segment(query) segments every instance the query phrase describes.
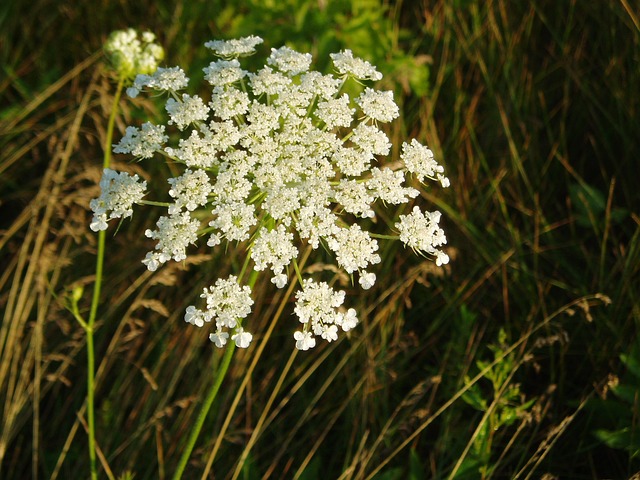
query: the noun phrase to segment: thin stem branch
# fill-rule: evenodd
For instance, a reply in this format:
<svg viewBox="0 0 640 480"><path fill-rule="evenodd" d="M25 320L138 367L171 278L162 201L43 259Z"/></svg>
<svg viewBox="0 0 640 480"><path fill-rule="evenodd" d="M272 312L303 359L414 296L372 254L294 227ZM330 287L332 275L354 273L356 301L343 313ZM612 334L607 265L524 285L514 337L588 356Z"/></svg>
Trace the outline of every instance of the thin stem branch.
<svg viewBox="0 0 640 480"><path fill-rule="evenodd" d="M95 376L94 328L97 316L97 311L100 299L105 251L106 231L102 230L98 235L98 247L96 257L96 276L88 320L84 326L87 334L87 419L89 434L89 450L91 474L91 480L97 480L94 406ZM103 168L109 168L111 160L111 147L116 116L120 99L124 84L124 78L121 78L118 83L108 123L104 149Z"/></svg>
<svg viewBox="0 0 640 480"><path fill-rule="evenodd" d="M175 480L181 479L185 468L200 432L206 419L208 413L215 399L228 370L235 347L235 342L229 342L223 357L213 384L207 395L188 439L187 444L181 456L173 478Z"/></svg>

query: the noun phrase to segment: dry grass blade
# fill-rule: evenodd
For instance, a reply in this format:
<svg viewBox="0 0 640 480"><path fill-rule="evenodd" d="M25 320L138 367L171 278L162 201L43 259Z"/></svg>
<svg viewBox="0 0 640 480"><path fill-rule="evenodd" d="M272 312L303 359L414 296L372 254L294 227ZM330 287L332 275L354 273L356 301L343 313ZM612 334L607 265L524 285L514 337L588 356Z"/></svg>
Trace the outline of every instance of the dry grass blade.
<svg viewBox="0 0 640 480"><path fill-rule="evenodd" d="M2 424L0 446L0 465L4 458L7 446L20 427L19 418L29 400L29 396L33 394L31 373L33 369L37 350L32 348L21 349L25 343L24 336L29 336L32 332L26 332L27 323L32 316L32 309L37 303L38 293L48 296L46 289L49 285L49 279L39 277L47 274L47 270L42 268L43 264L56 264L51 259L44 257L49 228L62 187L71 155L77 147L79 129L88 108L91 95L91 88L83 97L69 130L60 142L42 182L38 194L29 206L31 216L25 239L22 245L16 266L0 333L0 384L4 393L4 410ZM38 397L31 401L41 401Z"/></svg>

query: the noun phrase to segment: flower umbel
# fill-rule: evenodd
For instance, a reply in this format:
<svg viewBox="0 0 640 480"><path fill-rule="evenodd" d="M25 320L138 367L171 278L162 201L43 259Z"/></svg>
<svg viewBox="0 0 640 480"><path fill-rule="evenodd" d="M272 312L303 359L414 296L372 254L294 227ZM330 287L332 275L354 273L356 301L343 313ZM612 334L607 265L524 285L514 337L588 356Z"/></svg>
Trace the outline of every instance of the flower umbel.
<svg viewBox="0 0 640 480"><path fill-rule="evenodd" d="M144 32L138 39L138 32L133 29L126 29L112 32L104 45L104 50L107 57L118 75L124 78L131 79L139 74L149 74L154 72L158 67L159 62L164 58L164 51L162 47L155 43L155 35L150 32Z"/></svg>
<svg viewBox="0 0 640 480"><path fill-rule="evenodd" d="M124 172L119 173L108 168L103 170L103 175L100 182L101 194L97 199L92 199L90 203L90 207L94 214L90 227L93 231L107 230L107 220L118 218L126 218L131 216L133 212L132 208L133 204L140 201L145 193L146 185L146 181L138 181L140 180L137 174L132 176Z"/></svg>
<svg viewBox="0 0 640 480"><path fill-rule="evenodd" d="M234 40L214 40L206 43L216 56L202 72L210 90L200 96L184 93L189 81L181 67L161 68L138 75L127 93L132 97L147 89L169 94L164 107L169 116L164 126L150 123L129 127L113 151L142 159L165 155L181 174L168 179L171 202L147 236L158 242L142 262L153 271L169 260L184 261L190 245L205 237L208 246L242 243L247 252L247 265L257 272L270 270L271 282L283 289L294 271L300 283L294 310L302 326L293 334L297 349L308 350L321 340L332 342L358 324L357 311L344 308L345 292L309 277L298 265L299 245L322 246L334 257L337 267L350 276L357 276L362 289L372 288L376 281L374 266L381 262L378 240L359 220L376 218L376 206L405 204L418 196L419 191L406 183L409 177L433 179L448 187L443 167L434 160L433 152L414 139L402 145L401 162L383 164L392 146L381 125L400 116L391 91L378 91L366 85L354 99L340 90L346 81L369 82L383 78L373 65L347 50L330 55L336 75L311 71L312 57L285 46L272 50L264 66L256 71L244 70L240 58L254 54L262 39L253 36ZM209 338L219 348L231 341L239 348L248 348L253 337L245 320L252 306L251 290L239 277L231 276L205 289L201 296L207 308L187 307L185 321L199 327L215 323ZM131 215L131 205L141 199L146 184L136 182L138 178L105 170L103 194L91 204L95 216L90 228L106 228L107 220ZM437 265L448 263L448 256L439 248L446 243L438 212L424 214L416 205L411 214L399 218L397 238L414 250L434 257Z"/></svg>

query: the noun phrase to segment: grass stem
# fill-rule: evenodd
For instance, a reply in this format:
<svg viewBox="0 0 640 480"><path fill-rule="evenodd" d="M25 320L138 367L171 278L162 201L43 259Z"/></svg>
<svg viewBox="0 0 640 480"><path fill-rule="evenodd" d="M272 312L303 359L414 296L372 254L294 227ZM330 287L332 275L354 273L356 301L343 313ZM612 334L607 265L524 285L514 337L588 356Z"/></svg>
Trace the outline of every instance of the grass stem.
<svg viewBox="0 0 640 480"><path fill-rule="evenodd" d="M92 480L97 479L95 431L94 396L95 386L95 361L94 336L94 326L96 321L102 283L106 236L106 231L102 230L98 235L98 247L96 257L96 277L93 291L89 317L85 327L87 338L87 418L89 434L89 449L91 476ZM121 78L118 83L108 124L104 148L103 168L109 168L111 159L111 147L115 120L125 79Z"/></svg>

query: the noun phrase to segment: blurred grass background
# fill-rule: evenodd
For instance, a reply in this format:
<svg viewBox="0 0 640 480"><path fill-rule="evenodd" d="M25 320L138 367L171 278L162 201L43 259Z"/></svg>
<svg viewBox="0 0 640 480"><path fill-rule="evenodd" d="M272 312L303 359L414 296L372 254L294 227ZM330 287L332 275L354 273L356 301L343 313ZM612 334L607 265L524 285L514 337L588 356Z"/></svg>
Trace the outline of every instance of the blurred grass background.
<svg viewBox="0 0 640 480"><path fill-rule="evenodd" d="M449 172L451 189L422 189L419 205L442 210L452 263L443 270L393 244L385 244L375 292L350 291L347 301L358 309L362 323L349 338L302 353L294 353L290 310L273 317L281 299L267 281L258 286L251 330L258 333L253 348L237 354L184 478L420 479L425 478L629 478L640 469L640 347L637 336L640 319L640 196L637 184L640 168L640 6L637 1L581 2L576 0L519 2L463 0L385 1L380 0L96 1L6 0L0 6L0 352L0 478L88 478L89 472L84 415L86 360L84 332L64 307L73 288L86 287L81 307L88 308L93 277L96 236L89 229L89 198L97 197L105 129L115 86L105 70L99 49L110 31L131 27L153 31L167 52L166 66L181 65L194 77L210 61L202 45L206 40L255 34L265 38L264 50L284 44L313 53L319 69L328 69L328 54L348 47L386 74L379 88L393 89L404 116L388 132L395 146L414 136L430 146ZM226 275L243 257L200 249L186 265L169 264L152 274L139 262L152 246L142 234L152 220L136 215L109 239L97 333L97 436L102 477L164 478L171 475L219 358L203 331L184 325L183 310L213 278ZM129 125L161 115L160 106L151 100L123 100L115 138ZM164 174L163 164L115 162L150 179ZM310 268L325 269L322 257L310 257ZM264 345L259 339L272 326L275 332Z"/></svg>

